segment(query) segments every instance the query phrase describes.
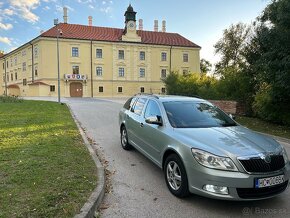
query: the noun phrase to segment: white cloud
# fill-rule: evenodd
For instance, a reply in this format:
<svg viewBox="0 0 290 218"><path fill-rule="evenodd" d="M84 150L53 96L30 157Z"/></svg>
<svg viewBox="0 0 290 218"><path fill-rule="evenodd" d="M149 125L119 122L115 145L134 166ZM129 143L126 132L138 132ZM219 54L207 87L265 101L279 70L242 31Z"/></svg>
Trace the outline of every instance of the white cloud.
<svg viewBox="0 0 290 218"><path fill-rule="evenodd" d="M92 5L87 6L92 9L94 9L96 8Z"/></svg>
<svg viewBox="0 0 290 218"><path fill-rule="evenodd" d="M9 24L5 24L0 22L0 29L7 30L14 28L13 27L13 25L8 23Z"/></svg>
<svg viewBox="0 0 290 218"><path fill-rule="evenodd" d="M11 46L11 40L7 37L1 37L0 35L0 42L7 44Z"/></svg>
<svg viewBox="0 0 290 218"><path fill-rule="evenodd" d="M105 5L106 3L106 1L102 1L102 4Z"/></svg>
<svg viewBox="0 0 290 218"><path fill-rule="evenodd" d="M111 12L112 10L112 9L109 5L108 7L102 8L101 7L100 11L107 14Z"/></svg>
<svg viewBox="0 0 290 218"><path fill-rule="evenodd" d="M45 11L50 10L50 7L49 6L45 6L43 9L43 10L47 10Z"/></svg>
<svg viewBox="0 0 290 218"><path fill-rule="evenodd" d="M31 11L37 8L40 4L40 0L9 0L12 8L16 10L19 15L19 16L23 18L29 22L34 23L38 21L39 19L39 17Z"/></svg>
<svg viewBox="0 0 290 218"><path fill-rule="evenodd" d="M11 16L15 13L14 12L12 9L4 9L2 12L2 14L6 15Z"/></svg>

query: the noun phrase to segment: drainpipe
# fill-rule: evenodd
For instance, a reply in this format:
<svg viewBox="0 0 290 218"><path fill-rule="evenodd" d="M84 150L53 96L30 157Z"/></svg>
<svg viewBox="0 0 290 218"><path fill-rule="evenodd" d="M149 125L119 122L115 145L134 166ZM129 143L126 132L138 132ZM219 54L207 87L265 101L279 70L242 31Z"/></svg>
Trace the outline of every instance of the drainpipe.
<svg viewBox="0 0 290 218"><path fill-rule="evenodd" d="M169 73L171 73L172 63L172 44L170 47L170 64Z"/></svg>
<svg viewBox="0 0 290 218"><path fill-rule="evenodd" d="M4 63L5 69L4 67L5 71L5 78L4 83L5 81L5 96L9 95L7 93L7 71L6 66L7 68L6 64L6 60L4 57Z"/></svg>
<svg viewBox="0 0 290 218"><path fill-rule="evenodd" d="M91 97L93 98L94 97L93 94L93 55L92 48L93 50L92 45L92 39L91 42L91 52L90 50L91 56Z"/></svg>
<svg viewBox="0 0 290 218"><path fill-rule="evenodd" d="M34 47L32 43L31 42L29 43L32 47L32 53L31 51L32 57L31 55L32 61L32 84L34 81Z"/></svg>

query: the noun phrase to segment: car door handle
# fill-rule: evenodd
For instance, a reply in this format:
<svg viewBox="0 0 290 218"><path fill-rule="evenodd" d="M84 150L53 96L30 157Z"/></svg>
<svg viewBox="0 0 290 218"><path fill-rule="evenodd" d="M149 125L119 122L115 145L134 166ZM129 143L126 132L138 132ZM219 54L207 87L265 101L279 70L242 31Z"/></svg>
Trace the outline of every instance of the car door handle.
<svg viewBox="0 0 290 218"><path fill-rule="evenodd" d="M142 123L140 123L140 127L143 127L145 125Z"/></svg>

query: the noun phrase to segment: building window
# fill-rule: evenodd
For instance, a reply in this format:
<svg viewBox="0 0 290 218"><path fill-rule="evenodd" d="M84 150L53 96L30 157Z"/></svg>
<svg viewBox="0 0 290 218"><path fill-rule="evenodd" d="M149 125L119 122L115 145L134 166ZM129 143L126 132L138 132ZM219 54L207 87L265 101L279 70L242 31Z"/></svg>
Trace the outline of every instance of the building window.
<svg viewBox="0 0 290 218"><path fill-rule="evenodd" d="M79 74L79 66L72 66L72 70L73 74Z"/></svg>
<svg viewBox="0 0 290 218"><path fill-rule="evenodd" d="M167 59L167 53L166 52L162 52L161 55L161 61L166 61Z"/></svg>
<svg viewBox="0 0 290 218"><path fill-rule="evenodd" d="M166 69L161 69L161 78L165 78L166 76Z"/></svg>
<svg viewBox="0 0 290 218"><path fill-rule="evenodd" d="M38 68L39 67L35 66L34 71L35 76L38 76Z"/></svg>
<svg viewBox="0 0 290 218"><path fill-rule="evenodd" d="M4 74L3 77L3 82L6 82L6 79Z"/></svg>
<svg viewBox="0 0 290 218"><path fill-rule="evenodd" d="M34 49L34 57L37 58L38 56L38 47L35 46Z"/></svg>
<svg viewBox="0 0 290 218"><path fill-rule="evenodd" d="M15 80L18 80L18 77L16 72L15 75Z"/></svg>
<svg viewBox="0 0 290 218"><path fill-rule="evenodd" d="M26 71L26 62L23 62L22 67L22 71Z"/></svg>
<svg viewBox="0 0 290 218"><path fill-rule="evenodd" d="M188 62L188 55L189 54L185 53L183 55L183 62Z"/></svg>
<svg viewBox="0 0 290 218"><path fill-rule="evenodd" d="M11 81L13 81L13 74L11 74Z"/></svg>
<svg viewBox="0 0 290 218"><path fill-rule="evenodd" d="M102 49L96 49L96 58L102 58Z"/></svg>
<svg viewBox="0 0 290 218"><path fill-rule="evenodd" d="M16 67L17 63L17 57L15 57L14 60L14 64Z"/></svg>
<svg viewBox="0 0 290 218"><path fill-rule="evenodd" d="M139 76L141 77L145 77L145 68L140 68Z"/></svg>
<svg viewBox="0 0 290 218"><path fill-rule="evenodd" d="M98 76L102 76L102 67L96 67L96 75Z"/></svg>
<svg viewBox="0 0 290 218"><path fill-rule="evenodd" d="M166 93L166 89L164 88L165 87L161 88L161 93L164 94Z"/></svg>
<svg viewBox="0 0 290 218"><path fill-rule="evenodd" d="M187 69L183 69L183 74L184 76L188 75L188 70Z"/></svg>
<svg viewBox="0 0 290 218"><path fill-rule="evenodd" d="M26 54L26 50L23 50L22 52L22 56L25 56Z"/></svg>
<svg viewBox="0 0 290 218"><path fill-rule="evenodd" d="M103 93L104 89L103 90L103 86L99 86L99 93Z"/></svg>
<svg viewBox="0 0 290 218"><path fill-rule="evenodd" d="M140 51L140 60L145 60L145 52L144 51Z"/></svg>
<svg viewBox="0 0 290 218"><path fill-rule="evenodd" d="M72 47L72 57L79 57L79 51L78 47Z"/></svg>
<svg viewBox="0 0 290 218"><path fill-rule="evenodd" d="M9 62L7 60L6 65L6 67L9 68Z"/></svg>
<svg viewBox="0 0 290 218"><path fill-rule="evenodd" d="M10 67L14 66L13 65L13 62L11 58L10 60Z"/></svg>
<svg viewBox="0 0 290 218"><path fill-rule="evenodd" d="M140 87L140 93L144 93L145 92L145 88L144 87Z"/></svg>
<svg viewBox="0 0 290 218"><path fill-rule="evenodd" d="M3 63L3 69L5 69L5 63Z"/></svg>
<svg viewBox="0 0 290 218"><path fill-rule="evenodd" d="M50 92L55 92L55 85L50 85Z"/></svg>
<svg viewBox="0 0 290 218"><path fill-rule="evenodd" d="M122 87L118 87L118 93L122 93L123 92Z"/></svg>
<svg viewBox="0 0 290 218"><path fill-rule="evenodd" d="M119 68L119 77L124 77L125 73L125 72L124 68Z"/></svg>
<svg viewBox="0 0 290 218"><path fill-rule="evenodd" d="M26 86L27 84L27 80L25 79L23 79L23 86Z"/></svg>
<svg viewBox="0 0 290 218"><path fill-rule="evenodd" d="M7 82L9 82L9 75L7 75Z"/></svg>
<svg viewBox="0 0 290 218"><path fill-rule="evenodd" d="M118 55L118 59L122 59L123 61L124 57L124 50L119 50Z"/></svg>

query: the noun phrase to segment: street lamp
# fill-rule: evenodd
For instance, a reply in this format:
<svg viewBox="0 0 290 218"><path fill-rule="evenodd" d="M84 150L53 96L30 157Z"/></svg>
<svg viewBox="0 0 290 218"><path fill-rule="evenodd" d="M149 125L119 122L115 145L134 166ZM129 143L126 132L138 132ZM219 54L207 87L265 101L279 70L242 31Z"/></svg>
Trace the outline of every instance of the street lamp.
<svg viewBox="0 0 290 218"><path fill-rule="evenodd" d="M58 82L58 103L60 103L60 70L59 55L59 36L62 35L62 30L58 28L59 22L58 24L58 19L54 19L54 25L56 26L57 30L57 64L58 78L57 76Z"/></svg>

